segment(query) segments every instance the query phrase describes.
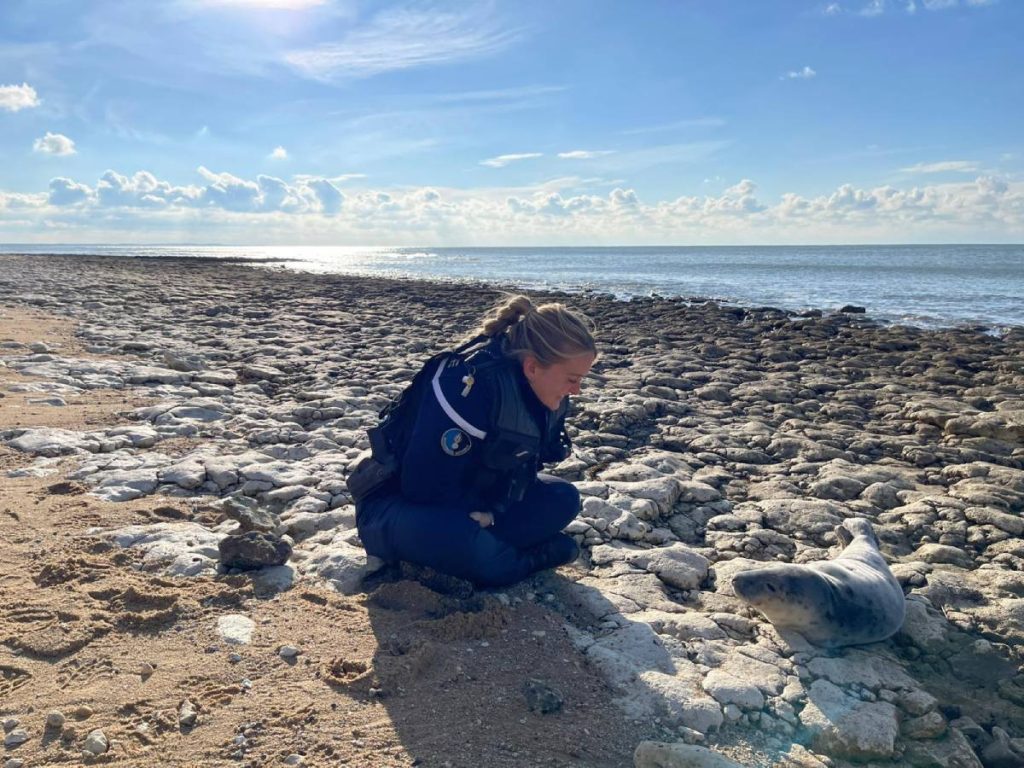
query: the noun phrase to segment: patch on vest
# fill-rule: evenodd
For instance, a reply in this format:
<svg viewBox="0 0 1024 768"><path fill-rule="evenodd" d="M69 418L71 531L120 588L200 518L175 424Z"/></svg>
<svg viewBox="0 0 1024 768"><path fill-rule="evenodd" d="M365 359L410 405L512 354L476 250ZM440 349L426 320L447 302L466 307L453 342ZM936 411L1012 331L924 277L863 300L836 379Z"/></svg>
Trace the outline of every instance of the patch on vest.
<svg viewBox="0 0 1024 768"><path fill-rule="evenodd" d="M443 433L441 437L441 442L442 448L446 454L455 457L461 456L465 454L471 449L472 445L470 437L460 429L456 428L451 428Z"/></svg>

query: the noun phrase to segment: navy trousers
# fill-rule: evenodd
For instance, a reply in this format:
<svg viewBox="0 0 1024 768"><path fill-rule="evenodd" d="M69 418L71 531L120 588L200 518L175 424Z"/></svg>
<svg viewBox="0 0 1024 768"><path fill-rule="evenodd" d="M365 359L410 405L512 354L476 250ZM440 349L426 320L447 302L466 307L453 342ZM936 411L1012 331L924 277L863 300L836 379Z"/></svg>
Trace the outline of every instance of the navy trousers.
<svg viewBox="0 0 1024 768"><path fill-rule="evenodd" d="M409 502L396 491L376 493L357 505L357 527L366 552L389 562L401 560L430 567L442 573L467 579L481 586L501 587L519 581L533 572L572 559L576 544L560 531L576 516L580 508L580 494L571 483L551 475L539 474L521 501L509 507L492 527L483 528L468 516L474 509Z"/></svg>

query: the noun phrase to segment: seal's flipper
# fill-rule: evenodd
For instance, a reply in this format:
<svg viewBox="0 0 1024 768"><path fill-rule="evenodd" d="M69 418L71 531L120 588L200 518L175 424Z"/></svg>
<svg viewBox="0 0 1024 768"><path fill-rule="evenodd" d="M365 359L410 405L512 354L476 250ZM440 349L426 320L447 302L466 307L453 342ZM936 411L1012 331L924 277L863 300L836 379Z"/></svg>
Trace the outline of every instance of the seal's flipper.
<svg viewBox="0 0 1024 768"><path fill-rule="evenodd" d="M844 522L836 528L836 533L844 546L848 546L856 536L866 536L877 548L878 540L871 524L868 520L861 518L853 518L842 521Z"/></svg>

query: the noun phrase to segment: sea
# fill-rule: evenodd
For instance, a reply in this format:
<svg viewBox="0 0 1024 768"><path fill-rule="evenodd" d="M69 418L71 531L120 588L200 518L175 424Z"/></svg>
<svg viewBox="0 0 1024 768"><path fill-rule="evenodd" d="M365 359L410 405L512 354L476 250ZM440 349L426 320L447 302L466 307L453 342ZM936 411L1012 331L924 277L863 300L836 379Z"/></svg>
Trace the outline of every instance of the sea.
<svg viewBox="0 0 1024 768"><path fill-rule="evenodd" d="M706 299L744 306L769 306L798 311L813 309L832 311L849 304L864 307L870 317L884 322L924 327L981 326L994 333L1012 327L1024 326L1024 245L927 245L596 247L518 247L428 248L400 247L125 245L12 245L0 245L0 253L105 255L129 258L165 257L244 261L256 268L496 284L529 290L546 289L608 293L624 299L655 295L699 300Z"/></svg>

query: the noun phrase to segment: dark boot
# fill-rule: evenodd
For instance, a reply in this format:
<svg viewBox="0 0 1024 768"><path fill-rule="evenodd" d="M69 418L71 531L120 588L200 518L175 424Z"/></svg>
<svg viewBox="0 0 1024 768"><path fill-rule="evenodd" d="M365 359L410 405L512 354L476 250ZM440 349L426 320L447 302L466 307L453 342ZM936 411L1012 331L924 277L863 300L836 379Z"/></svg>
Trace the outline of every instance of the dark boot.
<svg viewBox="0 0 1024 768"><path fill-rule="evenodd" d="M538 571L555 568L573 561L579 556L580 550L574 539L570 535L559 533L546 541L526 551L524 556L529 564L529 572L534 573Z"/></svg>

